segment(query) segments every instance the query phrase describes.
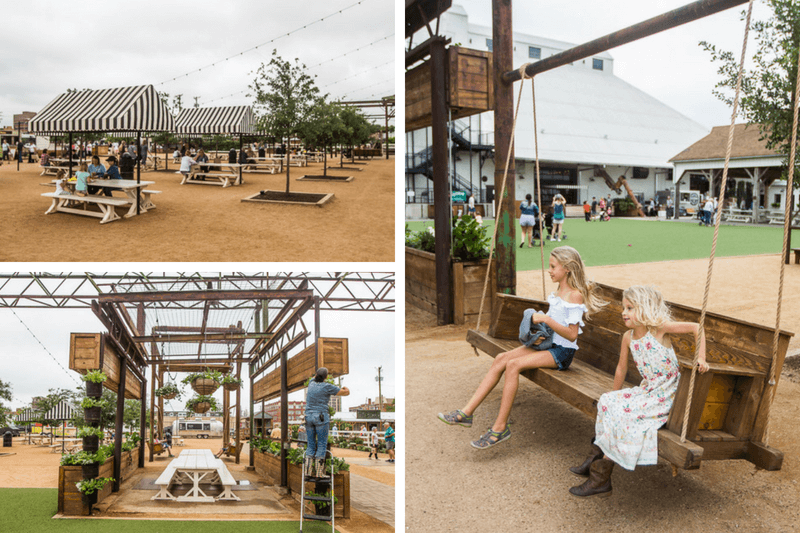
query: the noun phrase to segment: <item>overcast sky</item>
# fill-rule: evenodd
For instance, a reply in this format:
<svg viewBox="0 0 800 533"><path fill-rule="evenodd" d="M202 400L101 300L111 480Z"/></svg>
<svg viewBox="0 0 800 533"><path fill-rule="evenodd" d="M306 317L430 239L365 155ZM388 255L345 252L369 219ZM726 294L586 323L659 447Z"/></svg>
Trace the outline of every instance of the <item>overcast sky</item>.
<svg viewBox="0 0 800 533"><path fill-rule="evenodd" d="M711 94L720 77L716 72L718 67L711 63L709 54L703 51L697 42L704 40L740 55L744 30L744 21L740 20L740 12L748 6L746 4L611 50L616 75L709 129L714 126L730 124L731 111ZM643 1L639 0L612 0L601 2L594 0L543 0L534 2L515 0L513 4L513 27L515 32L521 32L575 44L582 44L692 2L688 0ZM491 27L491 0L453 0L453 4L461 4L467 11L470 22ZM767 19L770 13L762 0L756 0L752 20ZM755 49L752 32L748 46L748 57Z"/></svg>
<svg viewBox="0 0 800 533"><path fill-rule="evenodd" d="M97 89L153 84L157 91L182 95L186 108L194 103L196 95L202 107L252 104L245 92L260 64L269 62L274 48L283 59L298 58L316 78L317 85L334 99L371 100L394 94L394 4L386 0L304 0L300 2L265 2L258 0L140 1L118 4L93 0L66 3L53 0L32 0L25 2L2 2L0 13L4 25L0 37L0 125L11 125L15 113L40 110L68 88Z"/></svg>
<svg viewBox="0 0 800 533"><path fill-rule="evenodd" d="M14 399L10 404L13 409L27 405L34 396L45 395L50 388L73 389L81 383L79 374L68 369L70 332L106 332L91 310L57 309L20 309L0 308L0 380L11 383ZM374 399L378 397L377 367L382 367L382 392L385 397L395 398L395 312L383 312L321 311L321 336L349 338L349 374L343 378L342 385L351 389L351 396L342 398L344 409L364 403L368 397ZM173 400L167 404L166 409L181 410L192 392L189 386L179 383L186 374L178 374L178 383L185 393L181 401ZM247 409L249 400L249 385L243 389L243 408ZM313 311L304 322L313 331ZM302 391L289 396L291 400L303 400ZM214 394L221 406L221 390ZM290 353L296 353L302 346Z"/></svg>

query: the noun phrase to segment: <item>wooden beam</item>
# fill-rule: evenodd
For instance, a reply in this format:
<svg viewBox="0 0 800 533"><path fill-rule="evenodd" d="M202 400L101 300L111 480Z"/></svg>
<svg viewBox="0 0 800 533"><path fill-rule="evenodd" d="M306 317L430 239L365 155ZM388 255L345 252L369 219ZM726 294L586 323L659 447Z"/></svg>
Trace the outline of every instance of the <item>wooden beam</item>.
<svg viewBox="0 0 800 533"><path fill-rule="evenodd" d="M310 298L314 295L312 290L267 290L213 291L202 290L204 291L183 291L179 292L169 291L157 291L102 294L98 296L100 303L158 302L182 301L231 300L284 299L301 299Z"/></svg>
<svg viewBox="0 0 800 533"><path fill-rule="evenodd" d="M679 436L666 429L662 429L658 431L658 455L679 468L690 470L699 468L704 456L704 448L688 440L682 443Z"/></svg>
<svg viewBox="0 0 800 533"><path fill-rule="evenodd" d="M251 339L266 339L268 340L275 335L268 333L246 333L160 333L152 335L144 335L131 337L136 343L151 342L173 342L177 343L212 342L220 343Z"/></svg>
<svg viewBox="0 0 800 533"><path fill-rule="evenodd" d="M748 442L747 449L747 460L759 467L769 471L776 471L781 469L784 456L782 452L776 449L760 443Z"/></svg>

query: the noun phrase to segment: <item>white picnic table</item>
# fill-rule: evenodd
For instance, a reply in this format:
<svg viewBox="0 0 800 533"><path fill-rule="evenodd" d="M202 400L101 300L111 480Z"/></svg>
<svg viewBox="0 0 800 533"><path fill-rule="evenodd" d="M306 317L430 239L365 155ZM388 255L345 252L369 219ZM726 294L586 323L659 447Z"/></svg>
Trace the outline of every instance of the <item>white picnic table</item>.
<svg viewBox="0 0 800 533"><path fill-rule="evenodd" d="M52 199L52 204L44 214L50 214L54 212L63 212L101 218L101 224L114 221L120 218L115 211L115 207L130 205L128 212L123 217L129 218L137 215L136 200L140 196L140 212L143 213L156 207L151 198L151 194L156 194L161 191L149 191L144 188L156 183L152 181L140 181L125 179L98 179L92 181L90 185L94 187L104 187L124 191L126 198L119 198L95 195L80 196L75 194L63 195L58 195L54 193L45 193L41 195ZM95 204L100 208L100 212L76 208L74 203Z"/></svg>
<svg viewBox="0 0 800 533"><path fill-rule="evenodd" d="M193 183L211 185L221 185L223 188L235 185L239 185L243 183L242 176L242 169L243 165L236 163L221 163L203 162L192 165L188 174L183 177L181 184ZM202 172L200 167L208 167L208 172Z"/></svg>
<svg viewBox="0 0 800 533"><path fill-rule="evenodd" d="M173 459L155 483L160 488L159 493L150 499L155 500L171 500L181 502L214 502L219 500L228 501L237 501L241 499L231 492L231 488L236 485L236 482L222 461L214 456L211 450L205 449L183 450L180 455ZM224 491L217 497L206 495L200 487L201 482L205 484L213 484L222 485ZM193 487L183 495L175 496L170 491L170 485L190 481Z"/></svg>

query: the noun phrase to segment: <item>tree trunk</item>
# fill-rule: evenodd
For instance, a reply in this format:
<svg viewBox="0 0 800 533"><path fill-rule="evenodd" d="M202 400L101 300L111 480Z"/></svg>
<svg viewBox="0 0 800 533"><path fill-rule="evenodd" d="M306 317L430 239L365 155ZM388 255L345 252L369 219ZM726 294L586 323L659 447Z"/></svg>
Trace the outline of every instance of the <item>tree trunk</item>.
<svg viewBox="0 0 800 533"><path fill-rule="evenodd" d="M285 157L286 155L286 194L288 195L290 191L290 150L289 143L290 139L287 139L287 147Z"/></svg>

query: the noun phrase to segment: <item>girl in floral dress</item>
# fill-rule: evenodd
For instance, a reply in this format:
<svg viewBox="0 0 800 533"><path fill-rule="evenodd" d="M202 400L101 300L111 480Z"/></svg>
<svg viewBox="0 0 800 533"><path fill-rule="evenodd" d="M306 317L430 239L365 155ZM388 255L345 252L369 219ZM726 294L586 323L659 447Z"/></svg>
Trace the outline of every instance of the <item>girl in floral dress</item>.
<svg viewBox="0 0 800 533"><path fill-rule="evenodd" d="M549 309L547 313L534 313L531 319L533 323L544 323L553 330L553 345L549 350L539 351L524 345L498 355L470 400L463 408L447 413L439 413L438 418L447 424L471 427L475 410L499 382L504 373L505 379L500 408L493 426L479 439L471 443L476 449L486 449L510 438L511 434L508 425L510 411L519 385L519 374L526 369L549 368L567 370L578 347L576 341L583 325L583 315L595 313L606 303L597 296L594 284L586 280L583 261L576 249L562 245L552 251L549 260L549 273L552 281L558 284L558 289L548 297Z"/></svg>
<svg viewBox="0 0 800 533"><path fill-rule="evenodd" d="M574 473L590 477L585 483L569 490L575 496L608 495L612 490L610 477L615 463L628 470L633 470L636 465L652 465L658 463L657 432L667 421L678 385L679 375L678 361L669 338L669 334L693 333L699 346L698 366L701 374L709 369L705 359L705 338L699 334L699 324L686 322L674 322L660 292L652 286L633 286L623 292L622 317L626 326L632 328L624 333L612 392L603 394L598 401L597 418L592 453L583 465L569 469ZM627 372L629 349L643 379L637 388L621 389Z"/></svg>

